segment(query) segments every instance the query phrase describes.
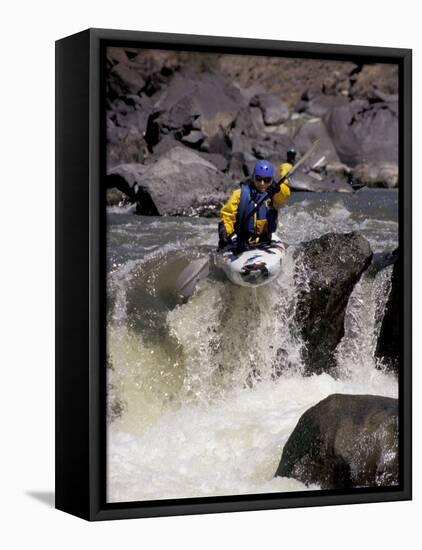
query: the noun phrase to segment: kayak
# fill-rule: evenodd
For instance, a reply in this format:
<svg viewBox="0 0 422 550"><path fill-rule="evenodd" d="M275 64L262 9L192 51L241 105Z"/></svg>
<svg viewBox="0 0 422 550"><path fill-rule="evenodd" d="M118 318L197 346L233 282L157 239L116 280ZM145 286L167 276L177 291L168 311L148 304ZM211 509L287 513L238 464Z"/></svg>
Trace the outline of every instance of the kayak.
<svg viewBox="0 0 422 550"><path fill-rule="evenodd" d="M286 249L278 237L274 236L270 242L250 246L247 250L240 251L236 249L227 247L217 253L216 258L216 266L222 269L231 282L237 285L248 287L255 287L267 284L279 276L282 268L282 259Z"/></svg>

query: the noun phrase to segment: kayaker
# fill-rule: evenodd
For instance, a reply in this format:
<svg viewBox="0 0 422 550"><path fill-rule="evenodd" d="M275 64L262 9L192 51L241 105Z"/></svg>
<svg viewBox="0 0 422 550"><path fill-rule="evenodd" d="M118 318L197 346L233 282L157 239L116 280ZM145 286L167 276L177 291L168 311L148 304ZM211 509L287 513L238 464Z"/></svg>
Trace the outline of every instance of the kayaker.
<svg viewBox="0 0 422 550"><path fill-rule="evenodd" d="M278 210L287 200L290 195L290 191L287 178L281 185L274 180L274 168L271 162L264 160L258 160L255 165L252 178L241 183L239 188L234 191L229 199L220 211L219 238L219 249L223 248L229 245L240 248L245 247L249 244L255 244L271 240L271 234L276 231L277 224ZM256 213L248 218L248 215L264 196L268 197L261 205Z"/></svg>
<svg viewBox="0 0 422 550"><path fill-rule="evenodd" d="M283 178L293 167L295 163L296 159L296 150L292 147L287 150L286 158L286 162L282 163L280 166L280 178Z"/></svg>

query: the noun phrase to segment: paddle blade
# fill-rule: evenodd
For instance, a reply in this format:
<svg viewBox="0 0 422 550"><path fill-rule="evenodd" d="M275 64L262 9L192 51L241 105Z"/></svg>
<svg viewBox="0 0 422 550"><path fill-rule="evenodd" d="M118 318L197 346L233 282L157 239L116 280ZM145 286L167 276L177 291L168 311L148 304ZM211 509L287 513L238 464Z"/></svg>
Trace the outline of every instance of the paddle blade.
<svg viewBox="0 0 422 550"><path fill-rule="evenodd" d="M199 281L207 277L210 270L210 262L208 258L201 258L190 262L186 268L181 272L176 281L176 291L182 296L186 298L190 297L193 293Z"/></svg>

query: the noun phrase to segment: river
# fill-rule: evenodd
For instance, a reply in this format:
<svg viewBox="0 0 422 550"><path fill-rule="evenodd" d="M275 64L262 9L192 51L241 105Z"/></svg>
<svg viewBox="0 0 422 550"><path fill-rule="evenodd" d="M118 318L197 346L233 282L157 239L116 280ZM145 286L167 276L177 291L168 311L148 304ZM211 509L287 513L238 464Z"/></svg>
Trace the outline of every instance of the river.
<svg viewBox="0 0 422 550"><path fill-rule="evenodd" d="M374 278L363 276L353 291L346 311L345 334L336 351L340 377L335 379L327 374L304 377L301 356L302 341L293 322L298 285L306 285L306 280L297 282L292 247L288 247L282 274L276 282L256 289L239 288L218 276L202 281L190 300L182 301L174 295L174 272L189 258L212 251L217 245L217 222L216 218L138 217L130 210L111 206L108 210L107 267L108 439L107 456L107 498L109 502L121 502L224 495L279 492L314 489L292 479L274 477L284 446L303 411L333 393L371 394L398 397L397 378L376 368L374 352L384 306L389 293L391 268L382 271ZM362 190L353 194L325 193L295 193L281 212L278 233L284 242L293 245L328 233L358 231L368 239L374 252L392 251L398 244L398 194L396 190Z"/></svg>

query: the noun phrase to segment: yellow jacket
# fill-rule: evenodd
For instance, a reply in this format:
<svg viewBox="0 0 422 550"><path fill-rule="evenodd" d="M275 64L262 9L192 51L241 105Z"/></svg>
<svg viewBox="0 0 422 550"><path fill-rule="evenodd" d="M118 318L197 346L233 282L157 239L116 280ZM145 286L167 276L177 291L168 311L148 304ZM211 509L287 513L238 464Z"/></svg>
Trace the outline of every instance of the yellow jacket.
<svg viewBox="0 0 422 550"><path fill-rule="evenodd" d="M237 188L232 194L229 199L220 211L220 217L224 224L227 235L229 235L234 232L234 229L239 206L240 203L241 189ZM285 180L285 182L281 184L280 191L273 196L272 199L268 199L268 205L278 210L283 204L285 204L290 195L290 190L287 184L289 180ZM261 235L267 233L267 220L256 220L256 213L254 216L255 228L256 235Z"/></svg>

